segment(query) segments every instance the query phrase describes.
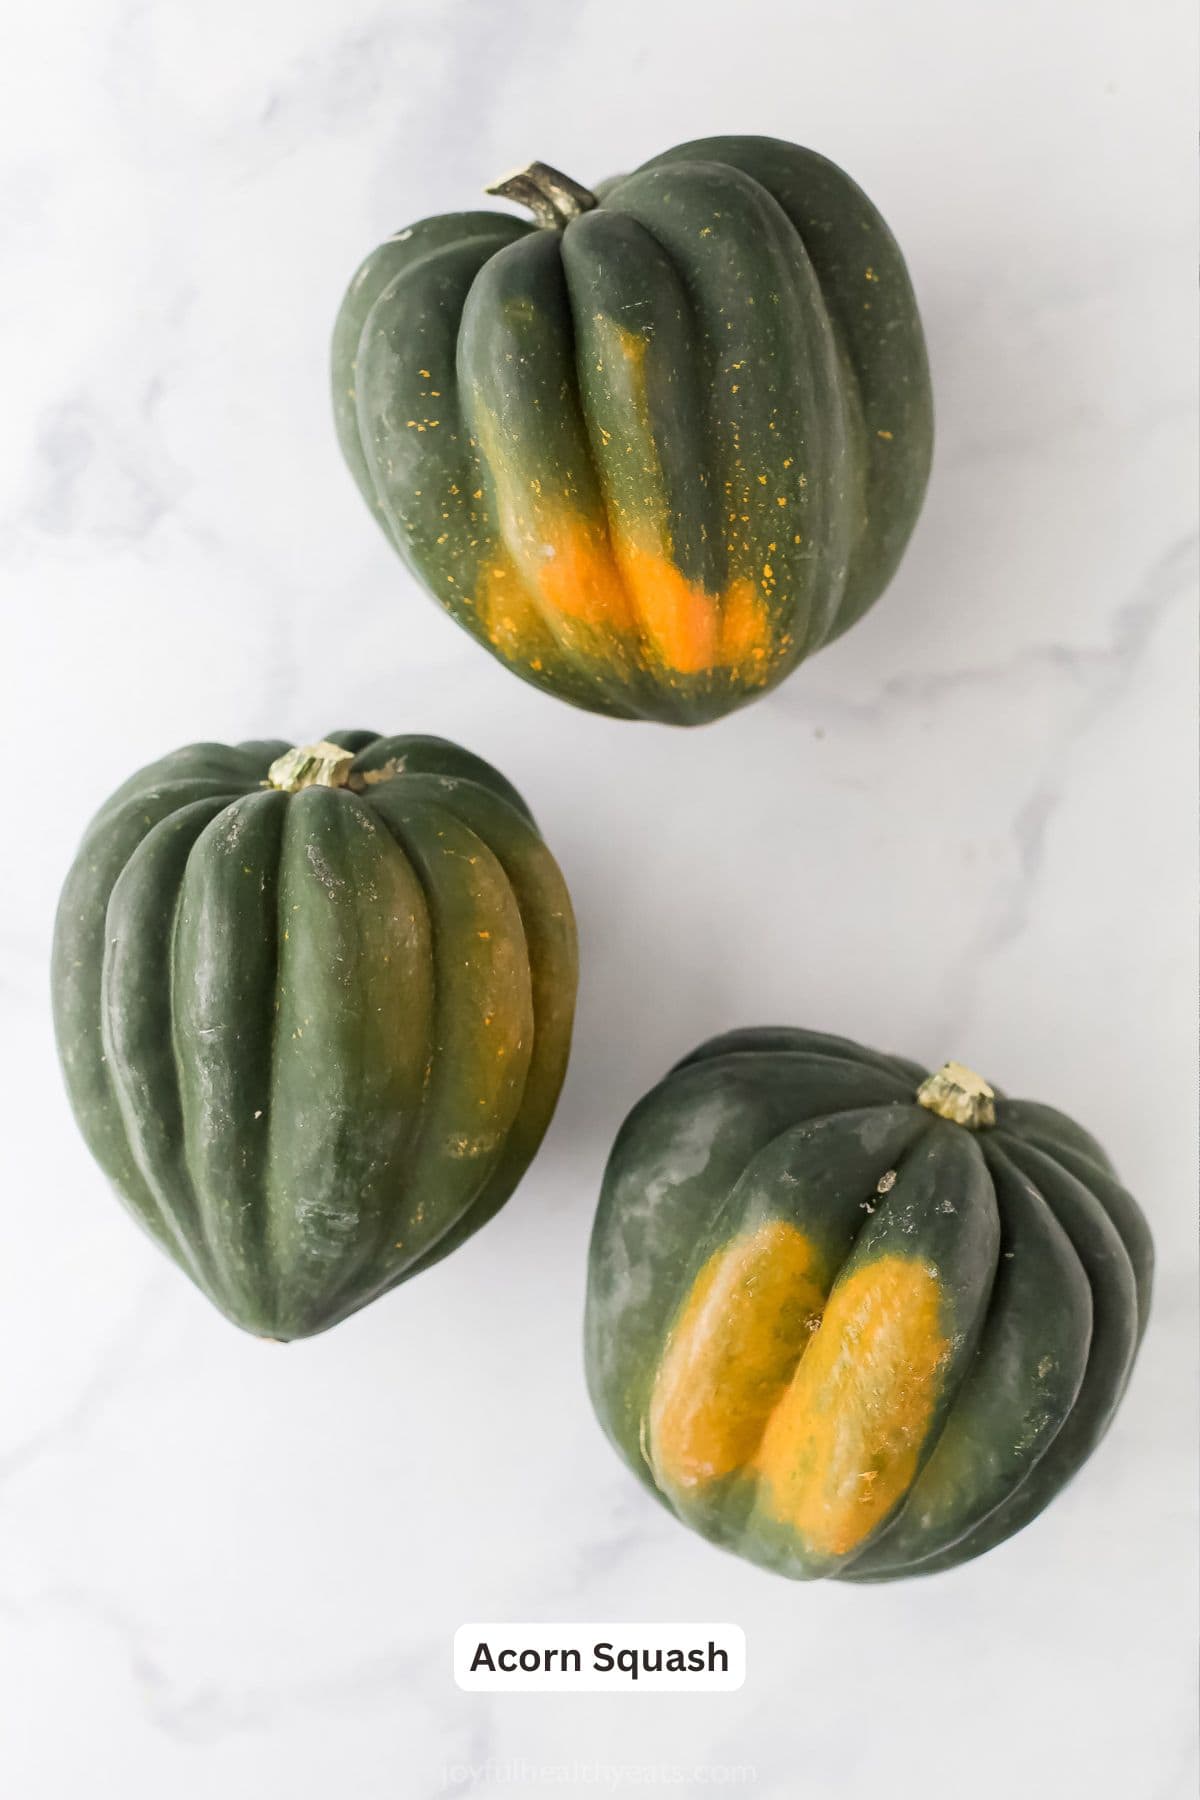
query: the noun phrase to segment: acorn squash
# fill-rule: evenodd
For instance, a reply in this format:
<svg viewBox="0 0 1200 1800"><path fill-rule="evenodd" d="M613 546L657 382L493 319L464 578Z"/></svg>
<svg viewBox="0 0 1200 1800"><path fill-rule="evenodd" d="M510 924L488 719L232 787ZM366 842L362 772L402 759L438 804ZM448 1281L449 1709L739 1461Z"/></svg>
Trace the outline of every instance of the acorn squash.
<svg viewBox="0 0 1200 1800"><path fill-rule="evenodd" d="M1006 1099L957 1063L926 1079L918 1066L815 1031L754 1028L712 1040L685 1060L636 1106L620 1131L607 1168L590 1251L586 1346L589 1387L604 1430L643 1482L687 1526L787 1577L877 1581L943 1570L989 1550L1033 1519L1091 1455L1119 1403L1147 1315L1153 1254L1147 1225L1096 1140L1048 1105Z"/></svg>
<svg viewBox="0 0 1200 1800"><path fill-rule="evenodd" d="M575 994L576 950L571 905L561 876L518 793L480 758L437 738L350 731L296 750L283 743L192 744L141 770L113 795L91 823L62 894L54 939L53 996L58 1044L72 1106L91 1151L134 1216L225 1315L251 1332L282 1341L321 1331L453 1250L504 1204L539 1145L565 1073Z"/></svg>
<svg viewBox="0 0 1200 1800"><path fill-rule="evenodd" d="M451 615L521 678L576 705L613 716L693 724L713 719L764 693L863 614L892 577L921 506L931 457L932 407L924 339L904 259L878 211L847 175L817 153L765 137L716 137L681 145L592 193L540 162L488 190L530 206L535 224L486 210L425 219L387 239L355 272L334 329L332 386L338 434L350 470L393 545Z"/></svg>

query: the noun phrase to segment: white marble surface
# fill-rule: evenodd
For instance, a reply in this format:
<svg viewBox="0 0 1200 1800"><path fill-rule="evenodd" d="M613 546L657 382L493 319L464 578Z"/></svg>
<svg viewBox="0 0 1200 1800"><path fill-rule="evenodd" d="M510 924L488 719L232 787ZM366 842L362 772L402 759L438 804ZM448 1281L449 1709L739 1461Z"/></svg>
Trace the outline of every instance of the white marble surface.
<svg viewBox="0 0 1200 1800"><path fill-rule="evenodd" d="M4 80L2 378L5 844L0 980L5 1219L0 1287L0 1781L11 1799L403 1800L447 1793L607 1791L587 1769L596 1758L697 1796L751 1765L743 1790L771 1800L1180 1800L1194 1788L1194 425L1191 8L1170 0L1022 3L553 0L65 0L13 14ZM518 685L421 597L374 529L339 462L327 413L325 341L344 281L365 249L413 216L474 203L485 180L535 154L589 179L710 130L759 130L810 142L843 163L874 195L905 246L927 322L938 398L939 450L927 507L899 580L871 618L764 702L697 735L588 718ZM189 738L316 734L342 724L446 733L492 758L527 794L575 892L585 953L577 1045L560 1111L539 1163L503 1217L450 1262L323 1338L280 1351L240 1337L137 1235L87 1159L62 1098L47 1021L45 960L56 891L86 817L130 768ZM814 1023L930 1061L954 1055L1093 1124L1151 1215L1162 1263L1152 1330L1120 1420L1083 1478L1018 1541L952 1576L879 1590L793 1587L719 1554L657 1512L610 1453L587 1409L578 1348L586 1235L607 1143L632 1099L703 1034L769 1018ZM730 1618L750 1636L745 1690L706 1698L460 1695L449 1677L452 1630L469 1618Z"/></svg>

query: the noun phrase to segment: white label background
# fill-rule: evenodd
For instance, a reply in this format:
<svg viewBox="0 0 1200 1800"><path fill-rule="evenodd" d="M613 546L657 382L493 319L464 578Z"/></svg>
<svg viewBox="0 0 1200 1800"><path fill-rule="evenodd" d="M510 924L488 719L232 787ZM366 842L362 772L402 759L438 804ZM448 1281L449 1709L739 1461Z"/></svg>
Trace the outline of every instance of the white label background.
<svg viewBox="0 0 1200 1800"><path fill-rule="evenodd" d="M733 1624L660 1623L556 1623L487 1622L462 1624L454 1635L454 1674L457 1685L467 1691L547 1692L692 1692L737 1690L744 1684L746 1652L744 1629ZM619 1651L698 1650L706 1657L709 1642L727 1654L728 1671L647 1672L639 1668L636 1681L626 1670L598 1671L592 1666L595 1645L609 1644L614 1655ZM578 1650L581 1664L579 1672L543 1668L533 1672L478 1667L473 1673L470 1667L480 1645L485 1643L497 1665L501 1651Z"/></svg>

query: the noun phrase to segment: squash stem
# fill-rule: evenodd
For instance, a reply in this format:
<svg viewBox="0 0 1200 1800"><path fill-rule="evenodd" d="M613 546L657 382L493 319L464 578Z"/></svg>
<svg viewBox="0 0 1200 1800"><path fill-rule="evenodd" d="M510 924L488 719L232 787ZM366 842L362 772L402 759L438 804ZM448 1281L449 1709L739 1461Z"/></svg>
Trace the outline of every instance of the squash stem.
<svg viewBox="0 0 1200 1800"><path fill-rule="evenodd" d="M994 1126L996 1121L994 1091L982 1077L960 1063L949 1061L922 1083L916 1094L917 1102L946 1120L976 1131Z"/></svg>
<svg viewBox="0 0 1200 1800"><path fill-rule="evenodd" d="M286 752L271 764L265 785L290 794L311 786L342 788L350 785L350 773L354 760L354 753L325 740L309 745L297 746Z"/></svg>
<svg viewBox="0 0 1200 1800"><path fill-rule="evenodd" d="M561 230L572 220L598 204L596 196L565 174L540 161L534 161L524 168L504 176L484 191L488 194L506 198L531 210L538 227Z"/></svg>

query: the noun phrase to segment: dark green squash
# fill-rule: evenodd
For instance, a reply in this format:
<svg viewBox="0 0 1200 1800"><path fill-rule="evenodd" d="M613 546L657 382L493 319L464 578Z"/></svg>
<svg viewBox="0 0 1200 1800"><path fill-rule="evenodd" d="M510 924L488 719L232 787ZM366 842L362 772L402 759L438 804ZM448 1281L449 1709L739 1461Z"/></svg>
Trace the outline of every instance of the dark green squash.
<svg viewBox="0 0 1200 1800"><path fill-rule="evenodd" d="M57 1038L71 1102L90 1149L129 1208L162 1247L228 1317L251 1332L283 1341L323 1330L454 1249L503 1206L530 1161L550 1120L566 1067L576 985L575 933L568 891L519 794L487 763L442 739L345 732L297 751L282 743L189 745L140 771L113 795L92 822L64 887L56 925L52 980Z"/></svg>
<svg viewBox="0 0 1200 1800"><path fill-rule="evenodd" d="M944 1570L989 1550L1037 1516L1093 1451L1118 1405L1147 1316L1153 1256L1148 1226L1093 1137L1051 1107L1005 1099L957 1063L926 1079L917 1066L814 1031L759 1029L731 1033L701 1046L637 1105L621 1129L607 1168L590 1251L585 1350L590 1391L604 1429L641 1480L688 1526L787 1577L875 1581Z"/></svg>
<svg viewBox="0 0 1200 1800"><path fill-rule="evenodd" d="M814 152L764 137L719 137L681 145L591 194L540 163L489 190L530 205L538 224L484 211L430 218L396 234L366 258L349 287L333 335L333 395L341 447L361 490L397 549L450 614L518 675L563 699L600 713L690 725L719 717L776 685L805 657L846 629L875 601L895 571L921 505L931 457L932 411L925 343L901 251L877 211L844 172Z"/></svg>

